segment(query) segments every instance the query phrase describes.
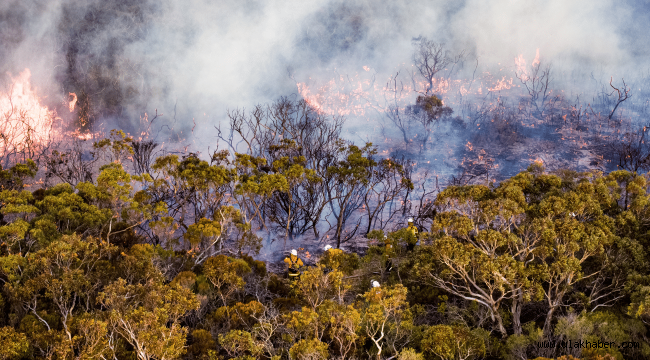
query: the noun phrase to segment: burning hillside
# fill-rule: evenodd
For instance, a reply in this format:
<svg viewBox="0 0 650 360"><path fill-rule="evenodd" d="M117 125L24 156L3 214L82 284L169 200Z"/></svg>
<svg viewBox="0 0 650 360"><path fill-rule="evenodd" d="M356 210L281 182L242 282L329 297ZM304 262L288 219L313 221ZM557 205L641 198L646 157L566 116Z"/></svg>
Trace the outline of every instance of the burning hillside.
<svg viewBox="0 0 650 360"><path fill-rule="evenodd" d="M321 360L526 359L579 359L650 358L650 180L650 116L649 36L650 6L641 0L539 1L430 0L396 1L292 0L197 1L187 0L0 0L0 359Z"/></svg>
<svg viewBox="0 0 650 360"><path fill-rule="evenodd" d="M407 157L453 182L494 181L513 175L535 161L541 161L549 169L571 168L579 171L592 170L610 171L621 168L635 171L644 170L646 165L631 165L632 157L636 163L645 164L648 151L641 137L645 131L644 118L628 109L633 107L645 109L645 105L631 100L631 89L624 80L601 87L598 96L585 103L580 96L556 87L561 85L551 66L543 63L538 48L533 60L528 63L522 53L514 58L510 66L503 66L496 75L489 72L477 73L478 65L474 69L474 75L471 79L459 78L456 72L465 59L463 54L452 56L440 45L424 39L416 42L413 68L397 68L392 76L382 82L368 67L353 76L338 76L321 86L297 82L298 91L317 111L332 115L367 118L369 123L360 126L359 130L368 132L372 126L387 155ZM440 103L426 106L423 99L434 99Z"/></svg>

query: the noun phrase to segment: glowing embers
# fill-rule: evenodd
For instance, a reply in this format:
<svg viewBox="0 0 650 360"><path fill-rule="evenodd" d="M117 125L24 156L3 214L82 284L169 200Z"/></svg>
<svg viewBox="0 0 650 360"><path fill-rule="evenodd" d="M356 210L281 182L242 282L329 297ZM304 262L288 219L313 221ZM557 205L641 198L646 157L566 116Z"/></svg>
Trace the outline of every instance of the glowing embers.
<svg viewBox="0 0 650 360"><path fill-rule="evenodd" d="M508 81L504 75L501 80L497 80L496 84L491 88L488 88L489 91L496 91L507 90L513 87L513 78L510 78Z"/></svg>
<svg viewBox="0 0 650 360"><path fill-rule="evenodd" d="M363 116L369 108L373 108L376 102L373 97L382 90L375 82L374 76L370 78L364 73L365 78L357 74L353 76L339 76L318 87L313 87L306 82L297 82L296 85L299 93L302 98L317 111L322 114L346 116L350 115L359 116ZM370 71L366 66L363 70Z"/></svg>
<svg viewBox="0 0 650 360"><path fill-rule="evenodd" d="M512 73L513 68L501 69L496 75L486 71L473 79L453 79L449 76L435 77L429 81L420 77L408 68L396 69L392 75L380 80L379 75L367 66L363 66L363 71L350 75L344 75L336 74L328 80L320 81L315 76L301 82L296 80L298 94L317 111L322 114L348 116L364 116L370 113L384 113L396 109L403 111L407 106L412 105L418 95L429 94L434 94L444 100L446 106L460 106L465 97L475 95L481 97L486 94L500 92L518 88ZM522 55L517 59L525 65Z"/></svg>
<svg viewBox="0 0 650 360"><path fill-rule="evenodd" d="M11 79L11 84L4 93L0 94L0 156L6 160L10 157L25 157L30 158L47 147L54 134L53 125L56 118L56 112L41 104L40 100L31 87L30 82L31 73L28 68L15 77L8 74Z"/></svg>
<svg viewBox="0 0 650 360"><path fill-rule="evenodd" d="M431 85L430 93L444 94L454 87L461 87L461 91L467 92L461 80L452 80L445 78L433 78L431 83L413 78L407 78L398 72L387 79L385 85L376 80L376 75L369 67L364 66L365 73L357 73L353 76L343 75L338 75L322 85L312 85L315 81L311 78L305 82L297 82L296 86L301 97L317 111L322 114L348 116L363 116L372 110L382 113L386 111L390 105L396 102L404 106L411 102L414 94L424 93L426 87Z"/></svg>

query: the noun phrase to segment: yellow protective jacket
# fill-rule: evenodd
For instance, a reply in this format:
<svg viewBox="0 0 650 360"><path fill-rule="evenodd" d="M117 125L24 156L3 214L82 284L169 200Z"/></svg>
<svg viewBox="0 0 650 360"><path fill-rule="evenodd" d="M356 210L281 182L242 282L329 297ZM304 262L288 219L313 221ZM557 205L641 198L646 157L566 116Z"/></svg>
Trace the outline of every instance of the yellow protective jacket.
<svg viewBox="0 0 650 360"><path fill-rule="evenodd" d="M417 239L419 233L417 227L414 225L410 225L406 228L409 229L412 233Z"/></svg>
<svg viewBox="0 0 650 360"><path fill-rule="evenodd" d="M289 275L292 276L296 276L292 274L299 274L299 272L300 268L305 265L304 264L301 259L296 256L292 255L291 255L283 260L288 265L289 271Z"/></svg>
<svg viewBox="0 0 650 360"><path fill-rule="evenodd" d="M384 239L385 247L385 255L388 257L390 257L394 255L394 250L393 246L392 241L391 239L386 238Z"/></svg>

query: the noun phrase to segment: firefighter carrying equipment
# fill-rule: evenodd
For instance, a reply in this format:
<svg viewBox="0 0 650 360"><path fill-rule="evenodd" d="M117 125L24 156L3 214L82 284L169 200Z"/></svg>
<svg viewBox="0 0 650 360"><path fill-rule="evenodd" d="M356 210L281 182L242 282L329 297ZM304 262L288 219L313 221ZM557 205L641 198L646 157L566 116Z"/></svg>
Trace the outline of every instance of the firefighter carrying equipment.
<svg viewBox="0 0 650 360"><path fill-rule="evenodd" d="M304 264L301 259L297 257L297 251L292 250L291 255L283 260L288 266L288 274L290 279L294 280L298 278L301 274L300 269Z"/></svg>
<svg viewBox="0 0 650 360"><path fill-rule="evenodd" d="M413 218L409 218L408 221L408 225L407 229L409 229L416 238L418 238L417 237L419 233L417 228L414 224Z"/></svg>

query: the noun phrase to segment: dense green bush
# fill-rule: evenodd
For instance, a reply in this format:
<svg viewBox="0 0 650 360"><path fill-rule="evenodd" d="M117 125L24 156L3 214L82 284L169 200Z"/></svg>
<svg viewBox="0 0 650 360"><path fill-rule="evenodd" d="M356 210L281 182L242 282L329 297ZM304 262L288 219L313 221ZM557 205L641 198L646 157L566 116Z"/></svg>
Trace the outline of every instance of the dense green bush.
<svg viewBox="0 0 650 360"><path fill-rule="evenodd" d="M120 161L129 145L120 137L97 145L116 148L110 163L101 165L95 181L57 184L30 192L22 186L37 170L32 162L3 171L0 195L0 334L2 359L79 359L84 358L191 359L389 359L434 359L619 358L650 357L647 335L648 310L650 205L647 176L621 171L606 174L563 171L550 174L537 165L497 185L449 186L441 191L433 204L432 226L415 237L411 231L374 229L366 235L370 246L364 255L334 249L312 255L302 248L301 255L313 265L303 268L300 280L291 283L276 266L255 259L267 235L287 232L262 222L264 201L288 192L286 180L298 185L308 163L283 157L276 172L260 170L265 161L239 154L232 163L223 153L211 164L192 155L181 159L171 154L157 159L150 174L131 175ZM572 340L639 344L628 348L600 349L543 348L540 343ZM328 171L342 176L358 158L372 154L348 147L341 148L346 157ZM367 159L356 164L371 172L378 163ZM333 177L343 187L347 179ZM370 279L381 283L372 289Z"/></svg>

